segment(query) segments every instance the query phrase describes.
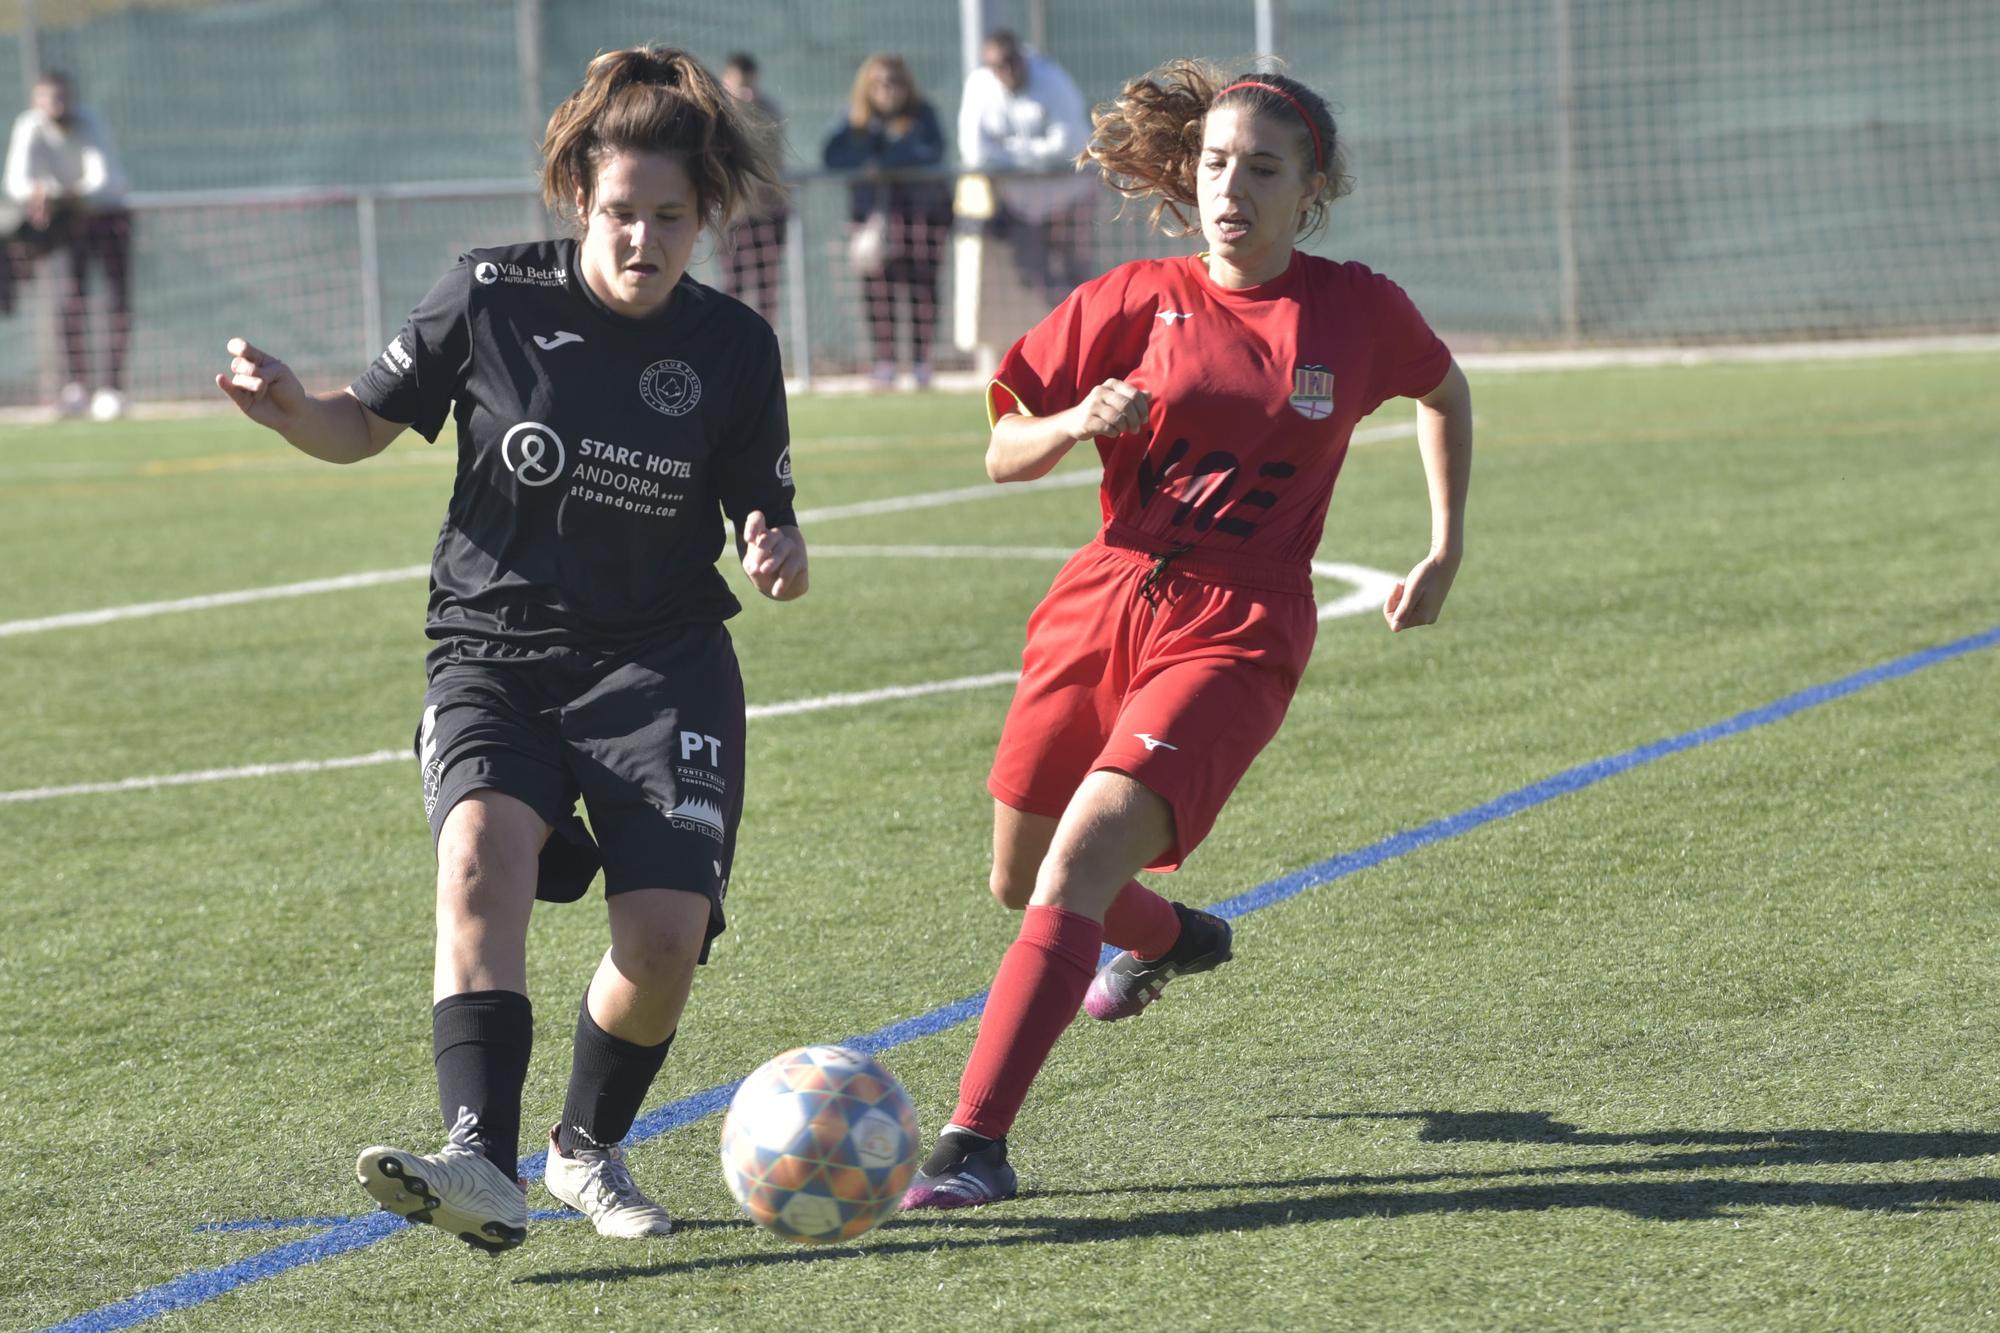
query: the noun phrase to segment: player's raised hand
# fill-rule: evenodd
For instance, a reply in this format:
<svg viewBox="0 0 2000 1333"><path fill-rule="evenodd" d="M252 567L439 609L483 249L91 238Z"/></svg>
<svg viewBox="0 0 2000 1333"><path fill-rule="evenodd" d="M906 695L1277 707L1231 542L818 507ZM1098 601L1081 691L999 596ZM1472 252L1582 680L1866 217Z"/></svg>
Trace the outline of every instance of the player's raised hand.
<svg viewBox="0 0 2000 1333"><path fill-rule="evenodd" d="M1458 560L1434 553L1413 568L1406 580L1398 582L1385 601L1383 613L1392 633L1406 628L1436 623L1458 568Z"/></svg>
<svg viewBox="0 0 2000 1333"><path fill-rule="evenodd" d="M1078 443L1092 438L1142 432L1145 428L1151 400L1146 391L1120 379L1112 378L1095 387L1073 410L1072 436Z"/></svg>
<svg viewBox="0 0 2000 1333"><path fill-rule="evenodd" d="M226 345L230 358L228 373L216 375L216 384L247 417L282 434L300 424L311 408L310 397L287 365L238 337L230 339Z"/></svg>
<svg viewBox="0 0 2000 1333"><path fill-rule="evenodd" d="M741 530L742 563L746 574L762 594L774 600L790 600L805 594L809 582L807 552L802 536L795 526L770 527L762 511L754 511L747 516Z"/></svg>

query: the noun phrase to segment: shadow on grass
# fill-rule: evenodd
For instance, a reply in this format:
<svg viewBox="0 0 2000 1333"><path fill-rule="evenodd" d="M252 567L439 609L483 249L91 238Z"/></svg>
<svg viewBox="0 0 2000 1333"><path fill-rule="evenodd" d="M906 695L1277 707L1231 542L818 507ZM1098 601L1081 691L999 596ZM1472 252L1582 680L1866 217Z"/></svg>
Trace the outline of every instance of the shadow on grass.
<svg viewBox="0 0 2000 1333"><path fill-rule="evenodd" d="M2000 1154L2000 1134L1944 1132L1906 1133L1833 1130L1710 1131L1670 1130L1630 1134L1589 1134L1540 1112L1408 1111L1275 1115L1274 1120L1413 1120L1422 1122L1420 1141L1675 1149L1632 1158L1470 1171L1302 1176L1258 1181L1132 1184L1103 1190L1029 1190L1018 1200L970 1212L893 1218L865 1244L819 1249L782 1248L674 1262L555 1271L516 1278L522 1284L606 1281L888 1255L1010 1246L1085 1243L1264 1229L1307 1223L1462 1212L1531 1212L1558 1209L1602 1209L1658 1222L1714 1219L1739 1210L1813 1206L1901 1214L2000 1200L2000 1177L1852 1182L1735 1180L1696 1174L1684 1179L1588 1179L1781 1167L1824 1167L1976 1158ZM1179 1196L1176 1206L1125 1216L1056 1217L1029 1212L1039 1199ZM1207 1206L1185 1206L1196 1195L1226 1196Z"/></svg>
<svg viewBox="0 0 2000 1333"><path fill-rule="evenodd" d="M1509 1143L1588 1147L1653 1147L1676 1150L1641 1158L1603 1163L1567 1164L1545 1169L1560 1172L1698 1170L1791 1165L1843 1165L1972 1158L2000 1155L2000 1133L1955 1131L1898 1132L1821 1129L1783 1129L1736 1131L1673 1129L1632 1133L1590 1133L1541 1112L1398 1111L1277 1114L1271 1120L1367 1121L1412 1120L1421 1122L1419 1141L1442 1143ZM1494 1174L1524 1174L1520 1170Z"/></svg>

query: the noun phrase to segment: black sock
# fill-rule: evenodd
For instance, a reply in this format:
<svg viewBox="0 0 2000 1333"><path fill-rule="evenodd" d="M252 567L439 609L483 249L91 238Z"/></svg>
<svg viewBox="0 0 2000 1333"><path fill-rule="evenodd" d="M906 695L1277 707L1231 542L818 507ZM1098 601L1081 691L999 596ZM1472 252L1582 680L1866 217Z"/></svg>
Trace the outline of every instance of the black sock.
<svg viewBox="0 0 2000 1333"><path fill-rule="evenodd" d="M1004 1140L993 1140L956 1126L948 1126L942 1133L920 1169L926 1175L933 1176L956 1165L965 1158Z"/></svg>
<svg viewBox="0 0 2000 1333"><path fill-rule="evenodd" d="M433 1005L433 1046L441 1112L449 1133L468 1111L473 1121L460 1137L467 1140L510 1178L517 1176L521 1097L532 1044L532 1012L529 997L513 991L475 991L449 996Z"/></svg>
<svg viewBox="0 0 2000 1333"><path fill-rule="evenodd" d="M642 1046L605 1033L590 1016L587 991L578 1018L574 1040L572 1070L562 1116L557 1132L558 1146L567 1157L580 1150L607 1148L619 1144L629 1132L673 1041L673 1034L655 1046Z"/></svg>

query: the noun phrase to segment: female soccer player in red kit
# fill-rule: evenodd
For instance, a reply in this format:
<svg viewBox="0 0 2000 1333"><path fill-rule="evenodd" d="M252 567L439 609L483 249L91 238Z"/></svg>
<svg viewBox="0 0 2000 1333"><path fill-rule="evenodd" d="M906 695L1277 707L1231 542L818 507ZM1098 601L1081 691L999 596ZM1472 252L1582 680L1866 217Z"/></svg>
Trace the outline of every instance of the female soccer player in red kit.
<svg viewBox="0 0 2000 1333"><path fill-rule="evenodd" d="M1471 445L1470 391L1449 352L1396 284L1357 263L1338 263L1298 252L1346 185L1335 124L1323 99L1295 79L1268 73L1231 80L1204 62L1175 61L1133 82L1095 115L1090 157L1117 191L1186 226L1191 207L1208 248L1198 256L1130 262L1081 287L1009 351L989 389L988 473L999 483L1042 477L1077 443L1095 439L1103 466L1103 530L1067 564L1029 622L1023 671L988 784L996 800L993 894L1025 917L990 991L954 1114L902 1203L905 1208L958 1208L1015 1196L1006 1138L1036 1073L1080 1006L1101 1020L1138 1014L1174 976L1212 969L1232 956L1228 923L1161 898L1132 879L1139 870L1174 870L1206 835L1230 792L1279 726L1312 649L1318 620L1308 572L1353 427L1390 397L1415 397L1432 514L1430 551L1391 593L1383 610L1392 630L1434 623L1460 563ZM1104 943L1123 950L1092 979Z"/></svg>

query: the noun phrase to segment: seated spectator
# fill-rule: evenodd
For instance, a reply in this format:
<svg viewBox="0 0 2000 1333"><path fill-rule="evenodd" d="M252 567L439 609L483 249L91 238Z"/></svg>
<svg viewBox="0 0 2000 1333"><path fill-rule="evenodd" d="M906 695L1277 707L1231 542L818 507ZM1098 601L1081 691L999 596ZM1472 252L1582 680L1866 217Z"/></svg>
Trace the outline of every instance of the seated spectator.
<svg viewBox="0 0 2000 1333"><path fill-rule="evenodd" d="M75 102L67 76L47 71L33 85L30 107L15 120L1 177L6 197L21 210L25 226L15 252L64 249L68 259L60 306L66 380L58 398L58 412L69 417L87 412L103 421L123 414L127 348L130 337L129 268L132 217L125 205L126 180L112 141L95 114ZM86 327L88 276L91 267L100 268L110 289L111 307L103 373L91 393L91 349Z"/></svg>
<svg viewBox="0 0 2000 1333"><path fill-rule="evenodd" d="M1088 258L1091 208L1095 199L1089 177L1076 174L1075 159L1089 141L1091 132L1084 98L1071 77L1053 60L1022 45L1011 31L1001 29L984 39L981 67L967 76L959 119L959 161L966 171L994 173L996 211L990 231L1009 238L1021 276L1053 303L1093 275ZM1038 178L1008 178L1009 173L1056 173Z"/></svg>
<svg viewBox="0 0 2000 1333"><path fill-rule="evenodd" d="M847 111L836 120L823 145L823 164L832 169L865 169L871 178L855 183L849 192L850 259L861 281L865 315L874 352L873 379L879 388L893 385L896 374L896 326L899 311L908 323L913 374L919 387L928 386L932 376L930 350L937 320L939 275L952 218L951 187L942 176L916 179L898 178L896 173L942 165L944 154L942 131L933 107L921 97L903 57L879 52L866 58L857 72Z"/></svg>

